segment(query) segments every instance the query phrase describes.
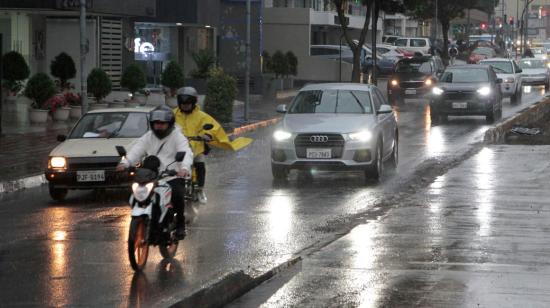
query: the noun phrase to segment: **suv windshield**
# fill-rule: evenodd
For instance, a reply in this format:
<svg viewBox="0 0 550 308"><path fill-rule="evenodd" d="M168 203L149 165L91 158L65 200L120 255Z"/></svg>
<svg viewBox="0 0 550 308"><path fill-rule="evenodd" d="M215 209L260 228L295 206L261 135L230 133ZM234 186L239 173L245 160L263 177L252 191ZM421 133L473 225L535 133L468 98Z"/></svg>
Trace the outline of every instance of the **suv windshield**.
<svg viewBox="0 0 550 308"><path fill-rule="evenodd" d="M523 59L518 63L519 67L523 69L536 68L546 68L545 63L547 61L543 60L527 59Z"/></svg>
<svg viewBox="0 0 550 308"><path fill-rule="evenodd" d="M454 69L446 70L442 76L440 81L447 83L485 83L489 81L488 75L486 69L479 69L473 68L471 69Z"/></svg>
<svg viewBox="0 0 550 308"><path fill-rule="evenodd" d="M512 63L508 61L483 61L480 63L484 64L489 65L493 67L496 73L505 73L512 74L513 70Z"/></svg>
<svg viewBox="0 0 550 308"><path fill-rule="evenodd" d="M399 73L419 73L430 74L432 73L432 69L431 64L429 61L421 62L401 61L397 63L395 71Z"/></svg>
<svg viewBox="0 0 550 308"><path fill-rule="evenodd" d="M369 93L366 91L344 90L314 90L310 91L301 91L294 100L289 112L297 114L304 113L356 113L360 114L365 113L372 113L372 106Z"/></svg>
<svg viewBox="0 0 550 308"><path fill-rule="evenodd" d="M70 134L69 139L82 138L136 138L140 137L148 131L148 123L147 114L142 112L106 112L104 113L90 113L85 115L77 124Z"/></svg>

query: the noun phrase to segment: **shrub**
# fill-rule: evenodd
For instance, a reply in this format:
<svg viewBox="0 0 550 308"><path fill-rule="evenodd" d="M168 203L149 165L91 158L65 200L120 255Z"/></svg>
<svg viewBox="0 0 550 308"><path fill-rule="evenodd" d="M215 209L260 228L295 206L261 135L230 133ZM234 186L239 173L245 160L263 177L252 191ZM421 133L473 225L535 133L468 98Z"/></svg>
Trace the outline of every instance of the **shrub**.
<svg viewBox="0 0 550 308"><path fill-rule="evenodd" d="M183 87L184 83L184 76L183 71L180 65L175 61L170 61L167 65L161 76L161 84L171 90L171 95L174 96L177 89Z"/></svg>
<svg viewBox="0 0 550 308"><path fill-rule="evenodd" d="M81 106L82 102L81 97L79 93L67 92L65 92L64 95L65 100L69 105L74 106Z"/></svg>
<svg viewBox="0 0 550 308"><path fill-rule="evenodd" d="M206 112L222 123L227 123L232 121L233 103L237 93L236 80L231 76L224 73L222 69L213 68L209 73L210 77L207 82L207 92L204 105L205 112Z"/></svg>
<svg viewBox="0 0 550 308"><path fill-rule="evenodd" d="M146 86L146 80L145 75L141 67L136 64L132 64L127 67L124 71L121 80L121 86L126 88L132 93L132 97L139 90Z"/></svg>
<svg viewBox="0 0 550 308"><path fill-rule="evenodd" d="M53 76L59 79L56 82L61 89L69 89L71 86L68 80L74 78L76 75L76 69L75 64L71 56L64 52L62 52L53 59L50 65L50 71L52 76Z"/></svg>
<svg viewBox="0 0 550 308"><path fill-rule="evenodd" d="M37 73L31 77L27 83L24 93L25 96L32 100L33 100L32 107L39 109L43 106L44 102L50 98L55 95L56 91L54 83L48 75L44 73Z"/></svg>
<svg viewBox="0 0 550 308"><path fill-rule="evenodd" d="M14 95L22 89L22 81L28 78L30 74L29 68L23 56L19 53L15 51L11 51L3 55L2 60L3 65L2 70L4 82L4 86L10 93L10 95Z"/></svg>
<svg viewBox="0 0 550 308"><path fill-rule="evenodd" d="M297 72L298 60L294 53L292 51L288 51L286 54L287 64L288 62L288 74L295 76L297 75Z"/></svg>
<svg viewBox="0 0 550 308"><path fill-rule="evenodd" d="M272 65L272 69L275 74L276 78L277 78L288 75L289 70L289 66L287 58L280 50L279 50L274 53L274 54L271 61Z"/></svg>
<svg viewBox="0 0 550 308"><path fill-rule="evenodd" d="M64 95L55 95L49 98L42 104L41 109L44 109L49 110L50 113L54 113L58 108L64 107L68 105L64 97Z"/></svg>
<svg viewBox="0 0 550 308"><path fill-rule="evenodd" d="M111 92L112 84L110 79L106 72L99 68L94 68L87 77L88 93L92 93L98 103Z"/></svg>
<svg viewBox="0 0 550 308"><path fill-rule="evenodd" d="M208 76L209 71L215 63L216 59L211 50L202 49L197 53L193 53L192 57L198 69L192 71L190 75L194 78L206 79Z"/></svg>

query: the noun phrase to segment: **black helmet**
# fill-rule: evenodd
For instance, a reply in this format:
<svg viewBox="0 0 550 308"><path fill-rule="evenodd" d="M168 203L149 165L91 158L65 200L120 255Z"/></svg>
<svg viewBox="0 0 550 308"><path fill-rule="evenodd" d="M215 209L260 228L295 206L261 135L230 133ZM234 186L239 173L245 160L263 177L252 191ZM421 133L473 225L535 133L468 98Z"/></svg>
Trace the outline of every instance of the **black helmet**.
<svg viewBox="0 0 550 308"><path fill-rule="evenodd" d="M165 106L158 106L149 113L149 121L151 129L155 135L160 139L164 138L170 134L174 128L175 119L174 115L172 111L169 107ZM169 125L168 129L164 130L154 130L154 122L159 122L168 123Z"/></svg>
<svg viewBox="0 0 550 308"><path fill-rule="evenodd" d="M192 87L185 87L178 89L176 96L177 96L178 107L179 106L183 104L192 104L193 106L192 110L196 104L198 100L198 94L196 90Z"/></svg>

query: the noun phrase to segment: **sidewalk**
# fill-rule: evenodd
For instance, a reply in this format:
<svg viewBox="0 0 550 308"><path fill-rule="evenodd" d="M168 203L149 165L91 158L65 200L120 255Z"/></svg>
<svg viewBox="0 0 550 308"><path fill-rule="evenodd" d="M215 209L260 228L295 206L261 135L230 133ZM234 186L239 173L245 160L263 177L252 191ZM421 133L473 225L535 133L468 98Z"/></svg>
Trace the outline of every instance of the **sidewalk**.
<svg viewBox="0 0 550 308"><path fill-rule="evenodd" d="M74 122L60 123L49 120L46 126L33 126L23 119L14 118L15 113L8 112L3 114L2 133L0 137L0 187L0 193L16 190L45 182L42 175L47 163L47 157L49 153L58 143L55 137L59 134L67 134ZM281 92L277 99L270 101L251 101L249 112L249 122L244 122L244 102L235 102L233 113L234 120L225 127L229 134L235 129L245 125L248 129L239 131L241 133L254 129L263 121L269 120L277 117L276 106L283 103L288 103L295 94L295 90ZM30 181L31 185L24 183L22 179Z"/></svg>
<svg viewBox="0 0 550 308"><path fill-rule="evenodd" d="M444 175L437 177L433 183L404 203L396 204L384 215L357 227L348 234L315 253L303 259L301 267L294 276L286 279L273 295L265 296L270 286L260 287L237 302L235 306L244 307L258 306L256 300L263 297L262 304L281 307L357 306L390 307L550 307L550 227L550 160L548 156L550 146L526 146L492 145L484 148L478 153ZM279 283L273 280L272 288Z"/></svg>

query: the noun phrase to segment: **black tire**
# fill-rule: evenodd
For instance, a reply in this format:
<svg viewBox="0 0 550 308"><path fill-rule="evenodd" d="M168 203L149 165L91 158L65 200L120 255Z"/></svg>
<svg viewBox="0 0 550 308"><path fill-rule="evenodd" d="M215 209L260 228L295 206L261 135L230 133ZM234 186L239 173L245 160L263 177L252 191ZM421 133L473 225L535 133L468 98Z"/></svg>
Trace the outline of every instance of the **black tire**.
<svg viewBox="0 0 550 308"><path fill-rule="evenodd" d="M550 80L547 80L545 83L545 91L546 91L550 90Z"/></svg>
<svg viewBox="0 0 550 308"><path fill-rule="evenodd" d="M390 165L393 170L397 169L398 165L399 157L398 159L399 153L399 151L398 134L396 130L395 137L395 141L394 145L390 159Z"/></svg>
<svg viewBox="0 0 550 308"><path fill-rule="evenodd" d="M522 94L522 86L520 86L519 92L517 91L511 96L510 100L512 105L516 105L521 104Z"/></svg>
<svg viewBox="0 0 550 308"><path fill-rule="evenodd" d="M368 168L365 172L365 175L367 179L376 180L374 181L379 181L383 173L382 148L382 142L379 140L377 144L373 165Z"/></svg>
<svg viewBox="0 0 550 308"><path fill-rule="evenodd" d="M128 250L129 260L132 268L136 271L141 271L145 266L147 261L149 249L149 245L145 242L147 226L148 219L144 217L132 217L130 225L128 240Z"/></svg>
<svg viewBox="0 0 550 308"><path fill-rule="evenodd" d="M430 117L431 121L432 124L436 124L440 123L440 117L439 113L436 112L432 109L430 113Z"/></svg>
<svg viewBox="0 0 550 308"><path fill-rule="evenodd" d="M487 113L485 117L486 117L486 122L489 123L494 123L496 117L498 116L496 111L495 111L493 107L493 110Z"/></svg>
<svg viewBox="0 0 550 308"><path fill-rule="evenodd" d="M68 189L62 188L55 188L55 186L51 185L49 185L49 193L52 199L59 202L63 201L66 197L68 193Z"/></svg>
<svg viewBox="0 0 550 308"><path fill-rule="evenodd" d="M159 250L161 254L164 259L170 259L174 257L177 251L179 242L177 240L168 245L159 245Z"/></svg>
<svg viewBox="0 0 550 308"><path fill-rule="evenodd" d="M273 164L271 166L273 178L276 180L286 180L289 172L287 168L283 166L280 166Z"/></svg>

